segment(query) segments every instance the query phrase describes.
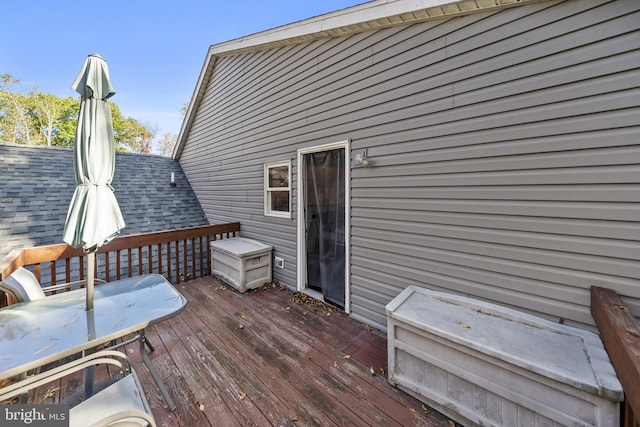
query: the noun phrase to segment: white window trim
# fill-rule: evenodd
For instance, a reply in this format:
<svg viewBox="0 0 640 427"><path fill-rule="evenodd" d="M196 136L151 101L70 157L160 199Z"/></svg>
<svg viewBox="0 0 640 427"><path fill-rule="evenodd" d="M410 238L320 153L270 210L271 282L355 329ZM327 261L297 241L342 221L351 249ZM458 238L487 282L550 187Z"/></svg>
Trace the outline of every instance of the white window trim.
<svg viewBox="0 0 640 427"><path fill-rule="evenodd" d="M292 187L291 183L292 173L292 161L286 161L264 164L264 215L266 216L284 218L292 218ZM285 165L288 169L288 187L283 187L271 188L268 186L269 180L269 168L281 167ZM269 195L270 191L289 191L289 208L288 212L276 211L272 211L270 207L271 205Z"/></svg>

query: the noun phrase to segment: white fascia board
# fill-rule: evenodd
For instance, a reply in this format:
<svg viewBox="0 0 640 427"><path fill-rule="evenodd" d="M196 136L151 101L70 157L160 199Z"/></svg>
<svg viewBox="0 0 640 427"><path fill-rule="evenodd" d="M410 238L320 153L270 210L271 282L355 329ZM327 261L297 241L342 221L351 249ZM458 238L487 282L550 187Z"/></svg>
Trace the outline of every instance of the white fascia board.
<svg viewBox="0 0 640 427"><path fill-rule="evenodd" d="M285 44L325 35L334 35L354 32L360 27L373 29L408 22L413 22L442 17L477 12L482 10L507 7L532 1L530 0L463 0L459 1L443 0L377 0L271 29L211 46L209 50L209 55L221 55L258 49L263 46Z"/></svg>

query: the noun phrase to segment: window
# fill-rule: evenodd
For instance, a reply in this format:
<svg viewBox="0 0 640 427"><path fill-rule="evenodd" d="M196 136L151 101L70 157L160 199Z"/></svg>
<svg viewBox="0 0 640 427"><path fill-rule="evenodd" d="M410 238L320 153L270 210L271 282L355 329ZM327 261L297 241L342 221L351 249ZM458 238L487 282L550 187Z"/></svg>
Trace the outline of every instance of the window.
<svg viewBox="0 0 640 427"><path fill-rule="evenodd" d="M289 218L291 217L291 189L290 185L291 179L291 161L271 164L265 164L264 173L265 177L265 215Z"/></svg>

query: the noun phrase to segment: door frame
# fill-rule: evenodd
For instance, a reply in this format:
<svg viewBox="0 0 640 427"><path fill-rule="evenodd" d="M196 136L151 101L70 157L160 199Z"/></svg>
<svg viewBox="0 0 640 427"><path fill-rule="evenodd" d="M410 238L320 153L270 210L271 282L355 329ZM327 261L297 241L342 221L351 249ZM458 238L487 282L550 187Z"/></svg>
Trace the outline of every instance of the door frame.
<svg viewBox="0 0 640 427"><path fill-rule="evenodd" d="M345 268L345 301L344 310L348 315L350 311L350 202L350 139L338 142L315 146L297 150L297 290L308 294L314 297L318 297L318 292L306 287L307 267L307 263L304 212L304 185L303 178L305 174L303 157L307 154L338 149L344 149L345 153L345 165L344 169L345 177Z"/></svg>

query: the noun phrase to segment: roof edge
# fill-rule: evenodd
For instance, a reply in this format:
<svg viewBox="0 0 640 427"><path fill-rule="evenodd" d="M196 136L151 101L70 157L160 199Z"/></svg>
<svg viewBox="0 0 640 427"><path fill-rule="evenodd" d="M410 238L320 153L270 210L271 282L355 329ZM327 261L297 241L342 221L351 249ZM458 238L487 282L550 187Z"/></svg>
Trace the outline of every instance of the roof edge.
<svg viewBox="0 0 640 427"><path fill-rule="evenodd" d="M179 159L186 139L187 132L193 121L195 112L204 94L204 90L213 70L217 58L237 54L307 42L317 39L335 36L340 36L394 26L474 13L535 2L541 0L461 0L457 1L445 0L375 0L369 2L282 26L210 46L179 133L172 155L173 159Z"/></svg>

